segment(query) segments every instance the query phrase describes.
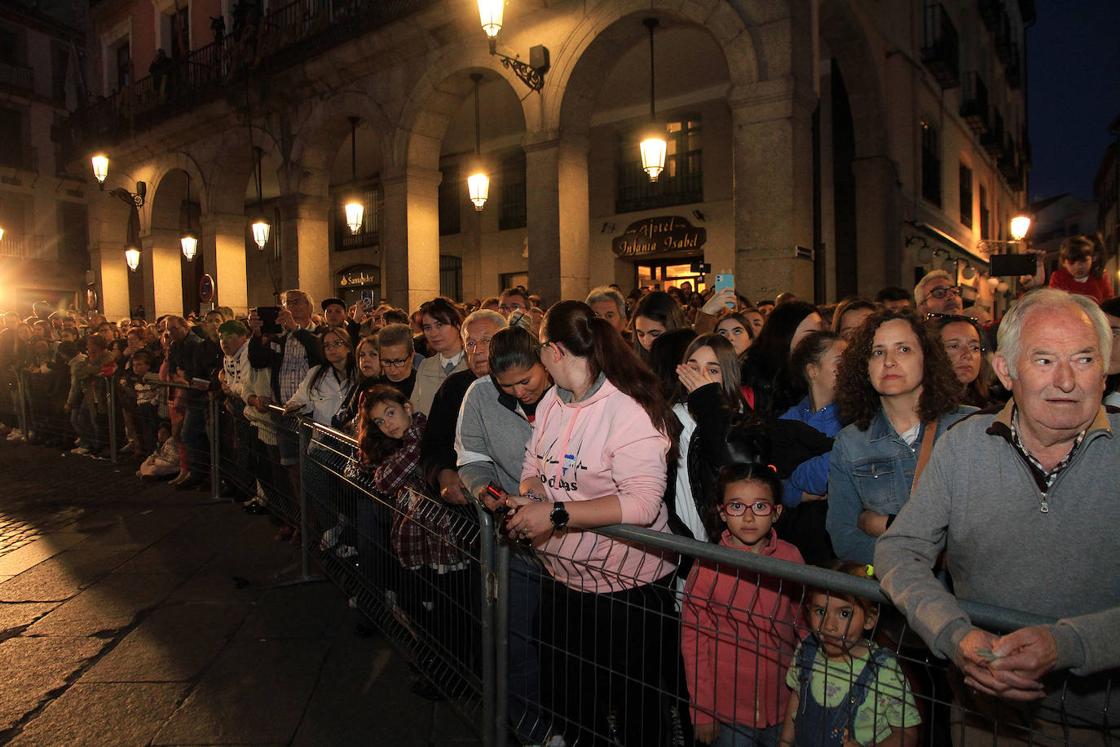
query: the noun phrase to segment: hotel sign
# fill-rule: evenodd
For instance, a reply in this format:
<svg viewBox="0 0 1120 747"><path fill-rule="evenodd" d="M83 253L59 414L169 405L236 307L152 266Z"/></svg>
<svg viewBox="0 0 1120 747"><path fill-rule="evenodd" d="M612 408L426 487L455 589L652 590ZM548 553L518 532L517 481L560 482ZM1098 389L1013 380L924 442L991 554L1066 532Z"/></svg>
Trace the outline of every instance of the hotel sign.
<svg viewBox="0 0 1120 747"><path fill-rule="evenodd" d="M644 219L630 224L624 233L612 240L612 250L619 258L639 257L699 250L706 241L706 228L692 226L688 220L680 216L666 216Z"/></svg>

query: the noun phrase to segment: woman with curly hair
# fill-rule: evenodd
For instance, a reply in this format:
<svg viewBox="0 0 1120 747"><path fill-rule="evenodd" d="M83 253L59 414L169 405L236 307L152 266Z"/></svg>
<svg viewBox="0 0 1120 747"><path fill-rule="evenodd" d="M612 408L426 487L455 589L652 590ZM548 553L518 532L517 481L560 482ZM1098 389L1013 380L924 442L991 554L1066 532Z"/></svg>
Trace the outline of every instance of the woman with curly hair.
<svg viewBox="0 0 1120 747"><path fill-rule="evenodd" d="M859 563L871 563L876 538L884 532L908 498L922 466L934 442L948 427L977 408L961 406L962 388L938 336L910 312L883 312L872 315L857 329L842 357L837 377L836 396L841 422L849 424L835 438L830 464L827 529L839 558Z"/></svg>

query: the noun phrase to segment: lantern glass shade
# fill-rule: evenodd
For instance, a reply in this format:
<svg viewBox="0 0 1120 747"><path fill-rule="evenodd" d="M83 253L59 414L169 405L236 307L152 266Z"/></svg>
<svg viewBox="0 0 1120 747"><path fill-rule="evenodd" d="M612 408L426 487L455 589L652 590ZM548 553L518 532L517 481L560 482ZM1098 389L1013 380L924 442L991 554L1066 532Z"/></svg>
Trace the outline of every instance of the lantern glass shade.
<svg viewBox="0 0 1120 747"><path fill-rule="evenodd" d="M103 154L98 154L91 157L91 162L94 176L98 182L103 184L107 177L109 165L109 158Z"/></svg>
<svg viewBox="0 0 1120 747"><path fill-rule="evenodd" d="M667 150L667 142L661 134L651 134L640 142L640 148L642 167L649 177L651 182L656 182L660 174L664 170Z"/></svg>
<svg viewBox="0 0 1120 747"><path fill-rule="evenodd" d="M478 0L480 20L482 28L489 39L495 39L499 33L502 27L504 7L504 0Z"/></svg>
<svg viewBox="0 0 1120 747"><path fill-rule="evenodd" d="M128 246L125 251L125 256L127 265L131 271L135 272L139 266L141 253L139 249L133 246Z"/></svg>
<svg viewBox="0 0 1120 747"><path fill-rule="evenodd" d="M186 258L188 262L193 261L193 260L197 253L197 239L192 233L186 233L180 238L183 256Z"/></svg>
<svg viewBox="0 0 1120 747"><path fill-rule="evenodd" d="M270 232L270 224L262 217L254 221L251 227L254 240L260 250L263 250L268 241Z"/></svg>
<svg viewBox="0 0 1120 747"><path fill-rule="evenodd" d="M0 240L3 240L4 234L4 230L1 226L0 228Z"/></svg>
<svg viewBox="0 0 1120 747"><path fill-rule="evenodd" d="M362 230L364 217L364 205L360 202L356 200L350 200L344 207L347 224L352 234L356 235Z"/></svg>
<svg viewBox="0 0 1120 747"><path fill-rule="evenodd" d="M477 172L468 176L468 188L470 200L474 205L476 211L481 212L488 198L489 186L489 179L488 175L482 172Z"/></svg>
<svg viewBox="0 0 1120 747"><path fill-rule="evenodd" d="M1017 215L1010 220L1010 232L1011 236L1014 241L1022 241L1030 230L1031 220L1029 216L1023 215Z"/></svg>

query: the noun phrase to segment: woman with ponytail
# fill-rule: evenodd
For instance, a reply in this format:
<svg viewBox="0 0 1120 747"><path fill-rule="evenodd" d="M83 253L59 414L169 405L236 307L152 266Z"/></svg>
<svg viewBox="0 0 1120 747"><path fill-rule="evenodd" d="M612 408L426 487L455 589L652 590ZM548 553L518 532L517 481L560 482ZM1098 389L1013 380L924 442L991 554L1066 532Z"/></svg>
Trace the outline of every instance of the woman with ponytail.
<svg viewBox="0 0 1120 747"><path fill-rule="evenodd" d="M669 588L676 572L675 558L588 531L597 527L625 523L668 532L667 510L661 498L665 492L667 459L676 441L677 422L659 391L658 381L613 327L582 302L563 301L550 308L541 327L541 361L556 384L539 402L521 476L520 495L507 498L509 535L530 541L556 583L543 592L540 607L543 701L564 720L566 742L608 743L616 729L625 745L662 744L671 717L661 717L659 692L675 689L681 675L678 641L678 617ZM619 694L608 702L602 696L606 691Z"/></svg>

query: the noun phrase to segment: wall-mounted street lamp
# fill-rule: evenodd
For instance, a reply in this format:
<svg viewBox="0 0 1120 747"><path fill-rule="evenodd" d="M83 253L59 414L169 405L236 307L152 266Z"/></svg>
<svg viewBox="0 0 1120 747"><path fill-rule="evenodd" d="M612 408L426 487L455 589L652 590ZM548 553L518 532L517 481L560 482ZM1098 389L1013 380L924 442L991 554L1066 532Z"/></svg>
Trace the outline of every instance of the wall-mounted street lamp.
<svg viewBox="0 0 1120 747"><path fill-rule="evenodd" d="M359 195L355 194L344 206L346 221L352 235L358 234L362 230L364 215L364 204L361 200ZM356 128L359 121L358 117L352 116L348 118L351 124L352 136L352 186L356 184Z"/></svg>
<svg viewBox="0 0 1120 747"><path fill-rule="evenodd" d="M108 174L109 161L108 157L101 153L97 153L91 159L92 168L96 180L103 186Z"/></svg>
<svg viewBox="0 0 1120 747"><path fill-rule="evenodd" d="M198 241L197 237L191 228L193 210L190 195L190 175L187 173L186 204L186 225L181 234L180 239L183 256L185 257L188 262L192 262L197 253L197 245Z"/></svg>
<svg viewBox="0 0 1120 747"><path fill-rule="evenodd" d="M667 141L665 137L665 128L663 124L659 125L656 120L655 107L654 31L659 24L658 19L653 17L642 20L648 30L650 59L650 124L640 143L640 149L642 168L647 174L651 182L656 182L665 165L667 149Z"/></svg>
<svg viewBox="0 0 1120 747"><path fill-rule="evenodd" d="M254 150L255 160L255 176L257 196L257 215L251 226L253 237L259 251L263 250L268 241L270 232L270 224L264 214L263 207L262 184L262 161L263 151L257 146Z"/></svg>
<svg viewBox="0 0 1120 747"><path fill-rule="evenodd" d="M1029 232L1032 222L1030 217L1024 214L1018 214L1011 219L1009 227L1011 238L1015 241L1022 241Z"/></svg>
<svg viewBox="0 0 1120 747"><path fill-rule="evenodd" d="M468 190L470 199L477 213L482 211L488 198L489 186L489 178L483 167L480 150L480 115L479 90L482 77L480 73L472 73L471 78L474 83L475 127L475 160L474 171L468 177Z"/></svg>
<svg viewBox="0 0 1120 747"><path fill-rule="evenodd" d="M542 45L536 45L530 48L530 61L526 63L517 58L505 55L497 51L497 38L502 28L505 0L478 0L479 15L482 28L488 39L490 54L498 57L505 68L510 70L527 86L538 93L543 89L544 77L550 66L548 49Z"/></svg>

